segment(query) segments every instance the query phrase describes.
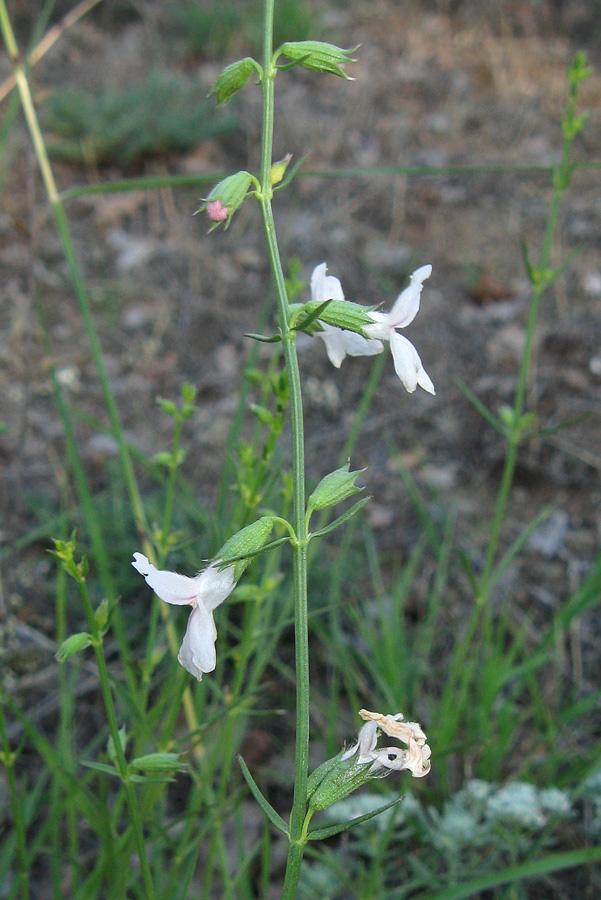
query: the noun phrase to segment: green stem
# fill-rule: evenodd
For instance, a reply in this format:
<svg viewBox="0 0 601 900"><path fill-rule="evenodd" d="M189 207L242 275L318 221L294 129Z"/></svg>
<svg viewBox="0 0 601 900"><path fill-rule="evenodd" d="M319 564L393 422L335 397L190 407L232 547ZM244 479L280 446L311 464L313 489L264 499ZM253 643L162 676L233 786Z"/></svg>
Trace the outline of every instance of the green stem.
<svg viewBox="0 0 601 900"><path fill-rule="evenodd" d="M482 605L488 598L490 581L496 559L501 530L513 482L519 449L523 434L521 419L525 408L528 383L530 378L535 335L542 297L552 278L549 273L550 258L562 199L570 180L573 138L565 137L561 160L553 175L553 193L533 286L527 323L525 343L521 361L513 408L513 421L507 437L508 445L492 523L484 568L480 582L479 600ZM571 95L567 115L573 114L575 95Z"/></svg>
<svg viewBox="0 0 601 900"><path fill-rule="evenodd" d="M260 204L267 247L277 298L279 324L283 336L283 349L290 390L290 415L292 435L293 469L293 523L298 543L292 547L293 561L296 677L296 731L294 793L290 822L290 842L282 900L292 900L296 894L304 844L301 840L307 805L307 789L309 726L309 689L307 566L307 534L305 514L304 428L300 373L294 336L289 333L289 302L277 242L271 203L272 189L270 182L270 171L272 163L274 108L274 82L276 71L273 61L273 28L274 0L265 0L263 76L262 80L263 108Z"/></svg>
<svg viewBox="0 0 601 900"><path fill-rule="evenodd" d="M139 806L132 783L129 778L129 772L124 750L121 743L117 718L110 686L110 680L103 649L103 635L97 623L87 589L84 577L79 575L76 579L90 631L98 669L100 683L109 729L115 752L115 761L124 789L140 863L146 896L150 900L154 900L155 895L151 872L145 844Z"/></svg>
<svg viewBox="0 0 601 900"><path fill-rule="evenodd" d="M24 818L24 805L20 798L14 768L15 757L11 750L7 732L4 711L4 699L0 687L0 739L2 750L2 759L5 766L14 830L19 873L17 877L20 884L20 897L24 900L29 900L30 895L29 878L29 862L26 843L26 830Z"/></svg>
<svg viewBox="0 0 601 900"><path fill-rule="evenodd" d="M178 460L181 442L184 419L182 415L178 414L176 419L171 453L172 457L172 462L169 472L166 485L166 492L160 543L158 549L158 567L161 568L165 563L169 549L169 538L170 534L176 483L179 464Z"/></svg>

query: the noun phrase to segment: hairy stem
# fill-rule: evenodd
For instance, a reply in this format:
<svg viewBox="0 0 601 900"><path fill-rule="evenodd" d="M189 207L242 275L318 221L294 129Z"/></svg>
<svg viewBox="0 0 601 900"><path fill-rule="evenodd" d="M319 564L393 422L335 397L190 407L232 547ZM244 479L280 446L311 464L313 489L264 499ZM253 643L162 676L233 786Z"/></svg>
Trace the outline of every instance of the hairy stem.
<svg viewBox="0 0 601 900"><path fill-rule="evenodd" d="M289 304L276 235L271 202L272 192L270 173L272 162L274 110L274 81L277 71L273 61L273 26L274 0L265 0L263 76L262 80L263 108L260 205L267 247L277 298L279 326L283 337L283 349L290 390L290 416L292 435L293 467L293 523L297 539L293 546L294 608L296 675L296 729L294 794L290 822L290 844L282 900L292 900L296 893L303 850L302 832L307 806L307 788L309 725L309 677L307 587L307 534L305 514L304 428L300 374L295 341L289 327Z"/></svg>

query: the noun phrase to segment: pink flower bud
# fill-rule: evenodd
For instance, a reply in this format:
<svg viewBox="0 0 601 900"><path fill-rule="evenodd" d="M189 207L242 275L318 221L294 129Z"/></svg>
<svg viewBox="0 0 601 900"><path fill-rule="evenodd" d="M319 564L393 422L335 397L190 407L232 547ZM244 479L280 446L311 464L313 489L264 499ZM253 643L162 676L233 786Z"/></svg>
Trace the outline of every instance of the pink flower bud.
<svg viewBox="0 0 601 900"><path fill-rule="evenodd" d="M223 222L228 218L231 208L223 206L221 199L217 199L207 203L207 212L210 220L214 222Z"/></svg>

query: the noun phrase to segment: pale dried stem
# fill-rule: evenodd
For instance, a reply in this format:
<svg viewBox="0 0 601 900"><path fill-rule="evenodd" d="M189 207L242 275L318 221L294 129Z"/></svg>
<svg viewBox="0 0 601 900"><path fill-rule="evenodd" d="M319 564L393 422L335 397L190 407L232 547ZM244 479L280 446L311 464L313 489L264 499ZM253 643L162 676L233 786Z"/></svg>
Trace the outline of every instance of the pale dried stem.
<svg viewBox="0 0 601 900"><path fill-rule="evenodd" d="M65 16L62 20L51 28L27 57L24 63L26 68L31 68L37 64L58 40L64 32L74 25L96 5L102 0L83 0ZM4 100L16 85L14 73L6 79L0 86L0 103Z"/></svg>

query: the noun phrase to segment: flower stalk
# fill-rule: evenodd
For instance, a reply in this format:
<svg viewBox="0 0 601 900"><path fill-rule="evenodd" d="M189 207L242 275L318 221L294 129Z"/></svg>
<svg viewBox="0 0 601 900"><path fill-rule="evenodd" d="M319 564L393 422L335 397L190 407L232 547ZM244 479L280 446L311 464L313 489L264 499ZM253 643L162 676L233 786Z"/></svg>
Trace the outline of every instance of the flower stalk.
<svg viewBox="0 0 601 900"><path fill-rule="evenodd" d="M300 373L294 333L290 333L290 318L289 303L276 235L271 202L273 191L271 176L273 151L274 103L274 81L277 71L273 58L273 32L274 0L265 0L264 19L264 49L262 86L263 108L260 188L257 193L260 206L267 248L277 299L279 324L283 337L283 350L290 388L290 418L292 434L293 474L293 525L297 540L292 547L293 562L296 681L296 730L294 792L289 828L289 849L282 900L291 900L296 894L304 846L303 829L307 808L307 784L309 737L309 689L308 612L307 583L307 527L305 517L305 487L304 430Z"/></svg>

